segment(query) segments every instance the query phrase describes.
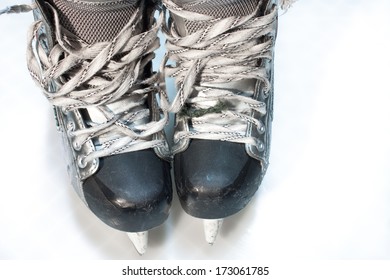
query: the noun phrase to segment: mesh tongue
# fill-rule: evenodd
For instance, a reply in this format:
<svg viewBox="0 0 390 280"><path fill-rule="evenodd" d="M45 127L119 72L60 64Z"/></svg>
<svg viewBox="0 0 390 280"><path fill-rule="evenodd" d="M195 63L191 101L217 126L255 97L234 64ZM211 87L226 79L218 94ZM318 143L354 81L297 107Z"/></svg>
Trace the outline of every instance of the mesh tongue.
<svg viewBox="0 0 390 280"><path fill-rule="evenodd" d="M65 28L80 38L88 43L92 43L110 41L118 34L129 21L131 17L135 12L138 5L136 0L120 0L116 1L98 0L81 1L65 0L48 0L55 7L59 14L60 21L64 28Z"/></svg>
<svg viewBox="0 0 390 280"><path fill-rule="evenodd" d="M197 13L212 16L218 18L224 18L232 16L244 16L252 13L256 9L257 5L261 0L174 0L175 3L181 6L186 10ZM176 17L175 19L178 23L183 21L183 26L178 26L176 23L176 27L181 34L189 33L193 33L197 31L201 28L205 26L205 22L193 21L186 19L180 19ZM186 30L182 30L184 26Z"/></svg>
<svg viewBox="0 0 390 280"><path fill-rule="evenodd" d="M222 18L233 16L242 16L247 15L253 12L257 5L260 0L198 0L175 0L176 3L181 5L187 10L194 12Z"/></svg>

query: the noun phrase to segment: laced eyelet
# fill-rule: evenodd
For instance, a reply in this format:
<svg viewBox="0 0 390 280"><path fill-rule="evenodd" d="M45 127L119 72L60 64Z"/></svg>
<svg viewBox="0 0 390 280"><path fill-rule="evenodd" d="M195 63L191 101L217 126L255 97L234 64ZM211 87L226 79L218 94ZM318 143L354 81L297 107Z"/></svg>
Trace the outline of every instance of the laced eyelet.
<svg viewBox="0 0 390 280"><path fill-rule="evenodd" d="M68 111L66 107L62 107L61 110L64 115L65 115L69 112Z"/></svg>
<svg viewBox="0 0 390 280"><path fill-rule="evenodd" d="M72 133L74 131L75 127L75 123L71 121L69 122L68 122L66 126L67 126L67 132L68 136L71 136L69 137L73 136Z"/></svg>
<svg viewBox="0 0 390 280"><path fill-rule="evenodd" d="M77 161L78 167L83 169L84 168L87 166L87 162L86 164L85 159L87 157L80 155L82 156L78 156Z"/></svg>
<svg viewBox="0 0 390 280"><path fill-rule="evenodd" d="M71 121L67 123L67 129L70 130L74 130L75 126L75 123Z"/></svg>
<svg viewBox="0 0 390 280"><path fill-rule="evenodd" d="M74 141L73 141L72 145L74 150L79 151L81 150L81 146L78 142Z"/></svg>

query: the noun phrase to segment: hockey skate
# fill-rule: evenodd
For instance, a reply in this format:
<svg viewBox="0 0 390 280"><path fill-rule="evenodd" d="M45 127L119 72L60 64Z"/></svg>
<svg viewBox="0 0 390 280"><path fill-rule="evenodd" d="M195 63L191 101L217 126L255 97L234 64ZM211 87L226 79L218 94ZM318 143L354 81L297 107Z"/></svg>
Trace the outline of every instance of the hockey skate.
<svg viewBox="0 0 390 280"><path fill-rule="evenodd" d="M207 243L213 244L224 219L243 209L250 201L258 189L267 170L269 157L273 100L273 71L274 51L279 7L286 9L292 1L258 0L221 0L217 1L193 0L162 0L169 13L169 22L163 27L167 40L164 73L166 77L174 78L177 92L169 110L175 114L174 142L172 150L174 157L174 169L177 191L183 209L192 216L203 219Z"/></svg>
<svg viewBox="0 0 390 280"><path fill-rule="evenodd" d="M156 49L160 46L157 34L162 24L163 18L155 19L154 14L157 6L154 1L124 0L113 1L97 0L74 1L66 0L35 0L32 5L13 6L2 11L4 13L12 13L33 11L35 21L30 29L27 54L30 74L54 108L58 130L61 132L68 159L68 169L72 184L80 198L97 217L111 227L127 233L141 255L145 252L147 244L147 231L162 224L168 216L172 198L172 191L170 175L170 152L165 139L164 128L167 122L167 100L165 94L157 85L159 75L152 71L152 60Z"/></svg>

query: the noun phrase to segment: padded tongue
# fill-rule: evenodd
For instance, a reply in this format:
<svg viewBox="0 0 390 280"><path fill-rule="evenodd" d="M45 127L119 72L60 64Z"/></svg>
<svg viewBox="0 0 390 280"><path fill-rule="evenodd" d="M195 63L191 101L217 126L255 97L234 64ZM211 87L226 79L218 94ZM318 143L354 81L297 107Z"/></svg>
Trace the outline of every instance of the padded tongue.
<svg viewBox="0 0 390 280"><path fill-rule="evenodd" d="M217 17L218 18L223 18L233 16L244 16L249 14L253 12L260 0L196 0L174 0L175 3L180 5L187 10L198 13Z"/></svg>
<svg viewBox="0 0 390 280"><path fill-rule="evenodd" d="M115 1L107 0L85 0L81 1L67 0L48 0L48 2L54 6L59 15L60 21L64 28L65 28L80 38L88 43L92 43L110 41L120 32L129 21L132 15L135 13L138 6L138 0L119 0Z"/></svg>
<svg viewBox="0 0 390 280"><path fill-rule="evenodd" d="M248 15L254 12L259 2L259 1L270 2L263 0L173 0L177 5L181 6L185 10L201 14L212 16L216 18L224 18L234 16L243 16ZM176 28L179 33L184 36L186 34L191 34L197 31L202 28L208 23L200 21L188 19L183 19L176 15L171 15L175 20L176 24Z"/></svg>

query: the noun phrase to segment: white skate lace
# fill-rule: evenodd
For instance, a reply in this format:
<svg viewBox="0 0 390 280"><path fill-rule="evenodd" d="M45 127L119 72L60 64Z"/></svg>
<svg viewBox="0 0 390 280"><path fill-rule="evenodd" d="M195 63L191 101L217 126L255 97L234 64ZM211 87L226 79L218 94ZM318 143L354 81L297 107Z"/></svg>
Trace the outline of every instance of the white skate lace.
<svg viewBox="0 0 390 280"><path fill-rule="evenodd" d="M271 89L270 78L265 68L259 61L272 59L276 27L277 7L274 7L270 13L260 17L256 16L258 10L247 16L230 17L221 19L206 15L197 14L183 9L170 0L163 0L170 12L186 19L206 21L205 27L185 36L180 36L175 28L174 21L171 27L164 26L167 39L167 54L163 63L171 61L176 63L164 67L165 75L175 78L177 94L171 105L170 110L189 120L190 131L175 131L175 143L185 138L191 138L217 140L251 144L262 150L263 144L258 139L246 135L249 122L260 130L264 132L265 128L261 121L253 117L252 112L256 111L263 115L267 113L266 104L254 99L253 92L242 92L232 89L224 89L221 85L245 79L256 79L262 82L263 91L267 94Z"/></svg>
<svg viewBox="0 0 390 280"><path fill-rule="evenodd" d="M31 75L52 105L62 108L63 112L82 109L97 111L101 121L89 121L88 127L77 130L72 127L68 127L68 134L72 137L74 148L79 148L91 139L95 140L96 150L83 158L82 166L96 158L122 153L156 147L165 145L165 141L154 139L153 135L163 130L168 120L167 111L163 109L168 107L167 95L156 85L158 75L154 73L148 78L143 80L138 78L143 74L143 69L154 57L154 52L159 46L158 32L163 20L162 16L154 24L151 29L143 33L134 35L136 27L143 17L141 9L138 9L129 22L117 36L110 42L87 44L74 36L61 26L56 10L51 7L54 17L55 37L56 43L48 54L38 41L41 35L42 21L34 22L28 33L28 45L27 56L28 68ZM161 105L163 115L160 120L150 121L150 109L144 107L149 94L157 94ZM14 10L21 11L14 6L3 11ZM23 10L27 11L32 10L24 5Z"/></svg>

